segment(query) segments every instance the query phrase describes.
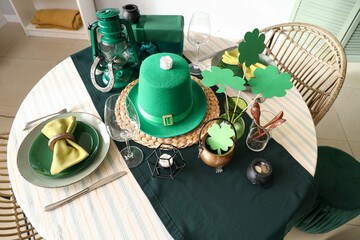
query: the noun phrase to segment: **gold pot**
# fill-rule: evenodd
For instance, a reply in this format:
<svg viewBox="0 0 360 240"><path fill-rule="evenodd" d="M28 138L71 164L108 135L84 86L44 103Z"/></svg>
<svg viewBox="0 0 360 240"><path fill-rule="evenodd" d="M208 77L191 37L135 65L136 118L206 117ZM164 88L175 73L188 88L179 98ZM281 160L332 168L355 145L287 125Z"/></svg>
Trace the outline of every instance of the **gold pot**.
<svg viewBox="0 0 360 240"><path fill-rule="evenodd" d="M209 135L207 133L203 136L201 146L199 149L199 155L203 162L208 165L212 167L218 167L227 165L231 160L234 154L235 142L232 146L226 153L222 155L218 155L211 152L206 148L205 144L206 140Z"/></svg>

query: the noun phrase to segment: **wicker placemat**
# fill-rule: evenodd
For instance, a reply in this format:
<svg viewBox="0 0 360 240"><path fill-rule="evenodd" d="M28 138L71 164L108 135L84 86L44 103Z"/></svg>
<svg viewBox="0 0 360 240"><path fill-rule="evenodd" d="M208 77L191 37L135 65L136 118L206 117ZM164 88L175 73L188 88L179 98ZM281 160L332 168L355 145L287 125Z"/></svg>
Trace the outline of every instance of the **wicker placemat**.
<svg viewBox="0 0 360 240"><path fill-rule="evenodd" d="M191 78L199 84L203 89L206 96L207 102L207 107L205 115L202 121L196 128L189 132L185 134L173 137L165 138L160 138L151 136L141 131L139 133L133 140L142 145L146 146L150 148L154 148L158 147L162 143L166 143L171 144L178 148L184 148L198 143L200 129L205 122L220 115L219 103L217 98L214 93L211 89L202 85L200 79L192 76ZM130 120L127 115L127 112L125 106L125 98L128 94L130 90L139 80L135 80L128 85L122 92L119 97L116 104L115 111L117 117L117 121L120 126L125 128L130 125ZM202 131L206 133L206 128Z"/></svg>

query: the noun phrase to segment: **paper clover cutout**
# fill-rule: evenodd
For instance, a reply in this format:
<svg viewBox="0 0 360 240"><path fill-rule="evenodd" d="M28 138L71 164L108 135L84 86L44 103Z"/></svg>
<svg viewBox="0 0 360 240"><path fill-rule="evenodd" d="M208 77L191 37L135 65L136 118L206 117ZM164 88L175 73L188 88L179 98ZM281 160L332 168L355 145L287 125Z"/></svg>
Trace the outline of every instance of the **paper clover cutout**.
<svg viewBox="0 0 360 240"><path fill-rule="evenodd" d="M232 140L232 138L235 134L233 129L231 128L229 124L225 124L220 127L219 124L214 123L208 130L208 134L211 136L206 139L206 143L209 145L212 150L217 150L218 155L221 155L221 150L225 151L226 152L234 143Z"/></svg>
<svg viewBox="0 0 360 240"><path fill-rule="evenodd" d="M239 58L239 62L242 64L245 62L246 67L250 67L252 64L256 64L259 60L259 54L261 54L265 48L264 39L265 41L265 35L263 34L262 33L259 37L259 31L256 27L252 32L247 32L244 37L244 41L239 44L238 50L240 54Z"/></svg>
<svg viewBox="0 0 360 240"><path fill-rule="evenodd" d="M211 70L212 71L205 70L201 73L203 77L202 81L201 81L203 85L207 87L211 87L217 85L217 84L221 84L219 88L216 92L219 93L223 93L225 90L225 85L229 85L228 86L238 90L244 90L247 88L243 85L245 84L245 80L241 77L235 76L233 71L229 69L222 69L218 67L212 65Z"/></svg>
<svg viewBox="0 0 360 240"><path fill-rule="evenodd" d="M293 83L290 81L291 75L287 73L282 73L279 75L279 71L277 67L270 65L265 69L259 68L254 71L255 78L250 79L248 82L252 87L252 92L256 94L262 93L263 98L271 98L275 96L282 97L286 95L285 89L290 89L293 87Z"/></svg>

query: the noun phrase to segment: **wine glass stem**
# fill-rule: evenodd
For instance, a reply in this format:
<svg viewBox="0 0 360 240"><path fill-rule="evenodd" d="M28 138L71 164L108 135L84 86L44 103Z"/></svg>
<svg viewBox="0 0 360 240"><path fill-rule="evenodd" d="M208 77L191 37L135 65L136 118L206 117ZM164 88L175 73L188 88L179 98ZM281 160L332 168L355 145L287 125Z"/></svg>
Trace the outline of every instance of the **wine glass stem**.
<svg viewBox="0 0 360 240"><path fill-rule="evenodd" d="M198 61L199 57L200 46L198 46L200 45L196 46L196 58L195 65L198 65Z"/></svg>
<svg viewBox="0 0 360 240"><path fill-rule="evenodd" d="M133 157L133 152L131 150L129 142L127 138L126 137L125 143L126 141L126 146L127 152L126 150L126 155L124 156L125 160L127 160Z"/></svg>

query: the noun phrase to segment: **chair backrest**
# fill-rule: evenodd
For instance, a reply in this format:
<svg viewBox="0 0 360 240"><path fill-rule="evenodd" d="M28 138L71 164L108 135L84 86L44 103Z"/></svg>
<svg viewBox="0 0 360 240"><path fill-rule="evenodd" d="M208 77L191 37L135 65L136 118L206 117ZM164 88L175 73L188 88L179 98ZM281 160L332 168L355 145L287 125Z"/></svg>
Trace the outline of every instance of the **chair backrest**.
<svg viewBox="0 0 360 240"><path fill-rule="evenodd" d="M7 162L6 158L7 150L7 146L9 135L9 131L0 131L0 239L42 240L42 239L28 220L17 203L13 192L10 184L7 167Z"/></svg>
<svg viewBox="0 0 360 240"><path fill-rule="evenodd" d="M302 96L306 103L312 115L315 126L321 120L328 111L335 100L343 84L346 74L347 62L345 52L339 41L329 32L321 28L314 25L302 23L286 23L273 26L260 30L260 33L264 33L266 37L265 42L266 47L264 53L270 57L277 65L280 71L289 73L292 76L291 80Z"/></svg>

